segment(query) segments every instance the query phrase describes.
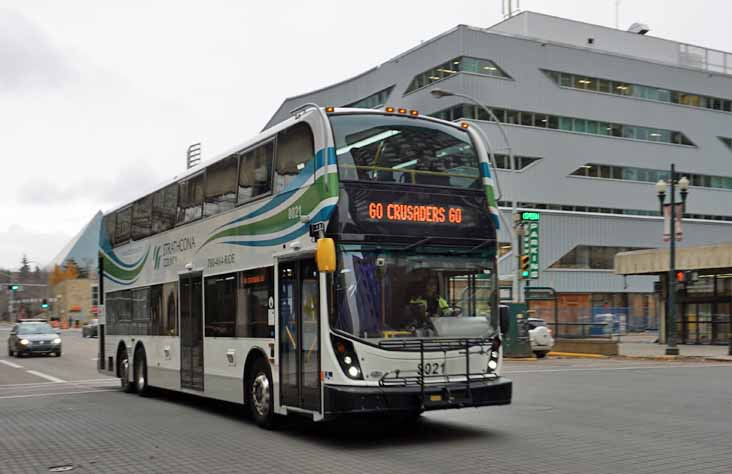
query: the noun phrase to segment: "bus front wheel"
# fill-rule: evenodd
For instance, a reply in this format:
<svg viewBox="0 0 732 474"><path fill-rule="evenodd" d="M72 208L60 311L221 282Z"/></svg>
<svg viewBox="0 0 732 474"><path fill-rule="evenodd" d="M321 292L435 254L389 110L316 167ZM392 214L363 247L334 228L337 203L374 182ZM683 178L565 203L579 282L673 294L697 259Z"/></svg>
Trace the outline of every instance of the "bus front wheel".
<svg viewBox="0 0 732 474"><path fill-rule="evenodd" d="M248 403L252 417L257 425L264 428L270 429L274 428L273 396L274 392L270 367L266 360L261 358L256 361L247 385Z"/></svg>
<svg viewBox="0 0 732 474"><path fill-rule="evenodd" d="M130 382L130 367L129 358L127 352L124 348L119 351L118 360L118 371L121 382L121 387L124 392L129 393L134 392L135 385Z"/></svg>

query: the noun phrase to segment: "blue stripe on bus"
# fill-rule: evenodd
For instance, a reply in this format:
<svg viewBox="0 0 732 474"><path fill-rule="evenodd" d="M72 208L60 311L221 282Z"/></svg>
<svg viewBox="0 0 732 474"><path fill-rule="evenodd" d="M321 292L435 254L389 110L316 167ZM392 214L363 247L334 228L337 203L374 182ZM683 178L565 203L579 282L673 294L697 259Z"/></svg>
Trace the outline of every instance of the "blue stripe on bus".
<svg viewBox="0 0 732 474"><path fill-rule="evenodd" d="M482 176L487 178L491 178L491 174L489 165L487 163L481 162L480 164L480 168Z"/></svg>

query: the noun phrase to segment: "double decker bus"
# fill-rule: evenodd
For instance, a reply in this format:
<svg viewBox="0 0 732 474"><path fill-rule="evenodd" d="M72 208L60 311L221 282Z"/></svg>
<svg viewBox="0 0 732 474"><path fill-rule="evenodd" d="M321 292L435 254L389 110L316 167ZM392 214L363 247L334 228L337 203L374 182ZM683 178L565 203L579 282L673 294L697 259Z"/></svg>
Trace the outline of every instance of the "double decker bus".
<svg viewBox="0 0 732 474"><path fill-rule="evenodd" d="M105 214L100 237L100 271L99 372L120 377L123 390L147 395L153 386L243 404L260 426L271 427L277 416L295 413L320 421L341 415L388 412L414 418L426 410L510 404L513 383L500 375L502 356L496 288L496 231L498 219L487 150L479 134L466 123L456 124L389 107L383 111L323 108L308 105L294 111L289 119L135 200Z"/></svg>

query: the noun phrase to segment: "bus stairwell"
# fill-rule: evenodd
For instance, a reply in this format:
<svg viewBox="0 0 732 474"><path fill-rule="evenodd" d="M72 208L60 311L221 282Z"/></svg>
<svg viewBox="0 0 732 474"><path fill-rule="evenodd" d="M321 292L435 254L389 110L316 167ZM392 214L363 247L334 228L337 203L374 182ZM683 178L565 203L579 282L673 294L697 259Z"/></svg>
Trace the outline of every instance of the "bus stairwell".
<svg viewBox="0 0 732 474"><path fill-rule="evenodd" d="M475 367L471 369L470 356L489 354L492 346L492 340L484 338L450 338L430 339L416 338L415 339L385 340L379 343L380 348L388 350L415 352L420 352L420 369L415 372L397 370L385 373L379 380L380 387L418 387L421 410L450 406L460 407L473 405L473 395L471 389L471 383L496 379L497 375L492 371L483 367ZM429 360L425 366L425 352L429 353L442 352L446 359L447 352L459 350L460 355L464 355L464 371L458 371L438 373L428 373Z"/></svg>

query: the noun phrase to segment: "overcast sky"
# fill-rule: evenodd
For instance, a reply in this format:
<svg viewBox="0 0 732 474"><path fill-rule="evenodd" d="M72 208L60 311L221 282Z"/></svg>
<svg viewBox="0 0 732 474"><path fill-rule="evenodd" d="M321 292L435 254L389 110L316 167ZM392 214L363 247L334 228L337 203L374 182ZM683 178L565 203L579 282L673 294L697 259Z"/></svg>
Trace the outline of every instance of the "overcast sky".
<svg viewBox="0 0 732 474"><path fill-rule="evenodd" d="M0 0L0 152L3 156L0 177L0 266L17 269L22 253L43 266L97 213L129 199L183 170L187 145L201 140L205 157L210 157L258 133L285 97L300 94L349 78L459 24L487 27L501 20L501 0L344 1L330 0L249 2L209 0L205 2L156 1ZM731 2L727 0L621 0L620 28L638 20L648 24L655 36L732 51ZM521 8L608 26L615 26L615 0L522 0Z"/></svg>

